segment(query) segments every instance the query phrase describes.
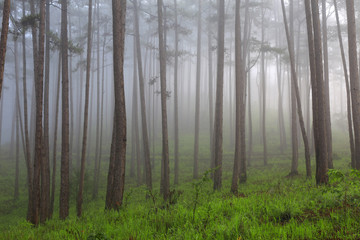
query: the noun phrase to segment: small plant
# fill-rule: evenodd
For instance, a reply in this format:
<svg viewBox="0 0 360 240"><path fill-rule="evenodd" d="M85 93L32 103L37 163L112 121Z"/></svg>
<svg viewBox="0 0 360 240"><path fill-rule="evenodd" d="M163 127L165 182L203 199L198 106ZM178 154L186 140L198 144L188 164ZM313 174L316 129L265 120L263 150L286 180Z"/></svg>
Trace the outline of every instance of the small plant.
<svg viewBox="0 0 360 240"><path fill-rule="evenodd" d="M107 237L106 234L102 233L95 233L97 234L92 234L87 237L87 240L109 240L111 239Z"/></svg>
<svg viewBox="0 0 360 240"><path fill-rule="evenodd" d="M201 179L193 183L193 186L195 190L194 203L193 209L192 212L192 219L193 223L195 219L195 214L197 206L199 203L200 192L202 187L203 187L204 183L205 183L211 180L211 179L209 176L209 174L214 172L217 169L215 168L213 169L207 170L203 175Z"/></svg>

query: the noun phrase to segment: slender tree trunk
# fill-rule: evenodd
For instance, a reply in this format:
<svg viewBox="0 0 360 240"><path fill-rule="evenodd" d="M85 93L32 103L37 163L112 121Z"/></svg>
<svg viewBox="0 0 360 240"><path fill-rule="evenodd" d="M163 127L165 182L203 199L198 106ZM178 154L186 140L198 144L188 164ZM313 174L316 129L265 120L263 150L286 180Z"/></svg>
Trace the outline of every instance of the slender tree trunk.
<svg viewBox="0 0 360 240"><path fill-rule="evenodd" d="M295 68L293 72L292 65L291 66L291 82L290 86L291 90L291 119L292 153L292 158L291 171L289 175L290 176L298 175L298 134L297 130L298 124L296 113L297 109L295 84L297 84L297 76L295 76ZM288 45L289 53L290 51L293 56L294 54L294 30L293 21L294 23L293 14L293 0L290 0L290 29ZM285 29L289 30L287 25L287 21L285 17L285 11L283 10ZM291 63L295 66L295 62ZM295 59L291 60L295 61Z"/></svg>
<svg viewBox="0 0 360 240"><path fill-rule="evenodd" d="M164 200L168 199L170 192L169 167L169 156L168 137L167 114L167 105L166 100L167 102L166 79L166 45L163 21L163 9L162 11L163 4L163 0L157 0L158 20L159 45L160 67L160 72L161 94L161 104L162 126L162 165L163 173L161 177L162 186L159 188L163 190L162 191Z"/></svg>
<svg viewBox="0 0 360 240"><path fill-rule="evenodd" d="M333 168L332 151L332 147L331 116L330 109L329 76L328 56L327 29L327 15L326 0L322 0L322 27L323 53L324 75L324 93L325 111L327 139L328 166L329 168Z"/></svg>
<svg viewBox="0 0 360 240"><path fill-rule="evenodd" d="M354 0L347 0L346 3L347 16L348 30L348 43L349 59L350 81L351 92L352 102L352 110L353 122L355 141L355 163L354 165L356 169L360 169L360 111L359 107L360 103L360 93L358 63L357 55L356 28L355 19L354 4Z"/></svg>
<svg viewBox="0 0 360 240"><path fill-rule="evenodd" d="M81 160L80 173L79 188L77 198L77 216L80 217L82 213L83 191L84 186L85 166L86 155L87 139L88 128L89 106L89 100L90 80L91 58L92 36L92 0L89 0L88 20L87 45L86 71L86 75L85 98L84 115L83 134L82 149Z"/></svg>
<svg viewBox="0 0 360 240"><path fill-rule="evenodd" d="M68 217L69 213L69 89L68 66L68 45L67 22L67 0L61 0L61 35L62 69L62 140L61 163L61 176L60 199L60 204L59 215L60 219L64 219Z"/></svg>
<svg viewBox="0 0 360 240"><path fill-rule="evenodd" d="M213 168L215 167L214 156L214 133L213 135L214 127L214 123L213 102L213 63L212 54L212 42L211 40L212 36L210 28L210 22L208 28L208 58L209 84L209 120L210 140L210 158L211 164L210 162L210 167Z"/></svg>
<svg viewBox="0 0 360 240"><path fill-rule="evenodd" d="M56 175L57 163L56 159L57 155L57 144L58 124L59 104L60 95L60 91L61 69L61 53L59 50L58 67L58 71L57 75L58 77L57 82L56 99L55 112L54 137L53 149L52 178L51 197L50 204L49 217L51 218L53 214L54 208L55 195L56 185Z"/></svg>
<svg viewBox="0 0 360 240"><path fill-rule="evenodd" d="M135 33L136 43L137 57L138 63L137 61L139 81L140 99L141 114L142 124L142 134L143 146L144 156L145 170L144 168L145 174L145 181L148 188L150 191L152 188L152 178L150 158L150 153L148 133L147 118L146 114L145 91L145 82L143 74L142 60L140 40L139 21L138 5L137 0L134 0L135 22Z"/></svg>
<svg viewBox="0 0 360 240"><path fill-rule="evenodd" d="M196 90L195 111L195 126L194 149L194 160L193 173L193 177L194 179L198 178L198 166L199 144L199 135L200 113L200 86L201 64L201 30L202 32L201 25L201 0L199 0L198 3L198 20L197 47L197 53L196 74Z"/></svg>
<svg viewBox="0 0 360 240"><path fill-rule="evenodd" d="M20 113L19 84L18 85L19 79L19 74L18 51L18 47L17 38L14 38L14 48L15 68L15 80L16 88L15 103L15 107L14 111L16 112L16 118L15 122L16 126L16 145L15 152L16 150L15 157L15 176L14 195L14 200L18 200L19 198L19 131L20 121L19 123ZM15 19L17 19L16 12L15 14Z"/></svg>
<svg viewBox="0 0 360 240"><path fill-rule="evenodd" d="M94 170L94 180L92 196L93 199L96 199L98 194L99 176L98 177L99 161L99 156L100 130L100 23L99 14L100 10L99 7L99 3L97 0L96 5L97 13L96 11L97 31L97 38L96 42L97 44L97 59L96 57L97 63L97 90L96 97L97 95L96 114L96 142L95 151Z"/></svg>
<svg viewBox="0 0 360 240"><path fill-rule="evenodd" d="M222 156L223 148L222 150L223 140L223 100L224 70L224 35L225 21L224 0L219 0L218 5L218 35L217 58L217 78L216 101L215 109L214 142L214 149L215 167L216 169L214 173L214 184L213 186L214 190L220 190L222 185Z"/></svg>
<svg viewBox="0 0 360 240"><path fill-rule="evenodd" d="M236 83L236 110L235 143L235 152L233 170L233 175L232 179L231 192L237 193L238 187L238 178L244 178L240 174L240 169L247 165L241 164L242 163L246 163L245 159L245 123L244 125L245 115L245 106L244 102L245 96L245 71L242 57L241 46L240 23L240 0L236 0L235 11L235 61L236 69L235 73ZM245 177L246 180L246 174Z"/></svg>
<svg viewBox="0 0 360 240"><path fill-rule="evenodd" d="M124 82L124 74L123 70L124 58L125 23L126 5L126 0L116 1L118 0L112 0L113 26L113 47L114 51L113 55L114 67L114 86L115 100L114 123L112 149L110 157L108 185L108 190L106 198L106 208L118 210L122 204L125 181L125 168L126 146L126 112L125 105ZM112 166L115 169L111 169Z"/></svg>
<svg viewBox="0 0 360 240"><path fill-rule="evenodd" d="M41 0L40 5L40 16L38 46L36 39L33 39L34 51L34 60L35 78L36 100L36 110L35 145L34 164L33 187L33 192L32 196L33 198L32 217L31 221L34 225L38 225L41 220L38 215L41 215L41 196L42 192L41 185L41 172L43 161L43 129L42 125L43 109L43 79L44 57L44 47L45 25L45 0ZM34 4L35 3L31 2L32 13L35 12L34 8ZM36 38L36 31L33 27L33 38Z"/></svg>
<svg viewBox="0 0 360 240"><path fill-rule="evenodd" d="M261 76L262 96L262 125L261 127L262 131L263 153L263 157L264 165L267 165L267 150L266 129L266 81L265 60L265 53L263 50L264 44L265 38L264 40L265 34L265 15L265 10L262 5L261 10L262 25L261 30L261 46L262 50L261 55Z"/></svg>
<svg viewBox="0 0 360 240"><path fill-rule="evenodd" d="M179 41L178 20L177 4L177 0L174 0L175 22L175 53L174 74L174 166L175 164L174 171L174 184L178 184L179 182L179 124L178 117L179 119L178 108L178 67L179 49L178 51L179 45L178 47Z"/></svg>
<svg viewBox="0 0 360 240"><path fill-rule="evenodd" d="M347 66L346 61L344 48L342 38L340 24L338 10L337 4L336 0L334 0L335 14L336 14L337 28L339 42L343 67L345 82L347 97L347 111L348 127L349 139L351 155L351 165L354 169L355 167L355 149L354 142L353 129L351 101L351 95L349 83Z"/></svg>
<svg viewBox="0 0 360 240"><path fill-rule="evenodd" d="M4 70L7 45L7 40L9 24L10 10L10 0L4 0L3 13L2 27L1 31L0 50L0 100L1 98L2 89L4 74Z"/></svg>
<svg viewBox="0 0 360 240"><path fill-rule="evenodd" d="M49 88L50 66L50 41L49 37L50 27L50 1L46 0L46 17L45 21L46 21L45 25L46 27L45 32L46 36L45 49L45 70L44 93L44 134L43 145L44 157L41 172L42 170L41 185L42 189L41 200L41 215L40 217L42 222L49 218L50 196L50 175L49 152Z"/></svg>
<svg viewBox="0 0 360 240"><path fill-rule="evenodd" d="M291 66L292 78L292 84L294 88L295 92L295 95L297 103L297 111L301 129L301 131L304 143L305 151L306 167L307 177L311 177L310 155L308 140L305 129L305 126L302 111L300 93L298 85L298 81L296 73L295 66L294 53L293 42L291 39L289 31L287 22L285 9L284 0L281 1L282 5L283 15L287 40Z"/></svg>

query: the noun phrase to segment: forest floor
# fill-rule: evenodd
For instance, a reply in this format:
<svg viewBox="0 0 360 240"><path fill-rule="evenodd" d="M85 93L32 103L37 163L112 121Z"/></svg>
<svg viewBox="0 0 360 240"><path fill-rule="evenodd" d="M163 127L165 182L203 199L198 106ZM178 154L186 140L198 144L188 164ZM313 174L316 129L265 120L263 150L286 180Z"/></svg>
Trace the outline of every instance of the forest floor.
<svg viewBox="0 0 360 240"><path fill-rule="evenodd" d="M289 178L290 161L289 157L281 158L273 157L265 167L260 160L254 161L248 169L248 179L246 183L239 185L239 192L236 196L229 192L232 172L232 154L225 154L223 173L223 190L213 192L212 182L207 174L197 180L192 180L191 157L185 158L182 164L181 184L172 187L171 201L164 202L160 196L158 187L150 193L144 186L136 187L135 180L128 177L123 206L120 211L104 211L107 164L103 164L99 196L93 201L91 195L92 182L91 175L86 175L84 215L80 218L76 218L75 209L76 184L72 184L71 209L70 217L64 221L58 220L58 213L54 212L54 218L35 228L25 220L27 202L25 169L20 169L23 173L20 178L21 186L20 199L15 201L12 196L14 177L13 163L0 160L0 239L88 239L209 239L352 239L360 239L360 173L349 169L349 158L336 157L334 161L335 169L329 172L330 184L323 186L316 186L314 178L306 179L303 159L299 159L299 175ZM154 176L154 186L158 186L159 176ZM74 173L72 182L76 182L76 173ZM315 171L313 158L313 176ZM202 164L204 170L207 163Z"/></svg>

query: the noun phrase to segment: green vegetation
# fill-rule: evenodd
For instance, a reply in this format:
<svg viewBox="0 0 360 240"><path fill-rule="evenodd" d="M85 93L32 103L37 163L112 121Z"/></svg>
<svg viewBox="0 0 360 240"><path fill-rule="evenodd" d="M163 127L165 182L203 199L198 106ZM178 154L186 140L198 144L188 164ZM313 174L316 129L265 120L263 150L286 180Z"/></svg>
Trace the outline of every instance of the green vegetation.
<svg viewBox="0 0 360 240"><path fill-rule="evenodd" d="M90 174L86 176L84 216L78 220L75 213L76 172L72 177L71 217L65 221L59 221L57 211L51 220L36 228L25 221L27 201L24 169L22 169L20 198L16 201L12 199L14 168L14 164L6 160L0 161L0 192L0 239L83 239L87 240L102 239L360 239L360 183L360 172L349 169L349 159L338 156L334 158L336 170L329 170L330 185L317 187L314 179L306 180L303 159L301 159L300 175L292 178L286 178L290 168L290 158L271 158L267 167L263 166L261 160L255 160L248 169L248 183L240 185L237 197L230 193L232 154L227 152L224 159L223 190L219 192L212 191L211 170L206 172L201 179L191 180L191 150L188 155L182 156L181 177L182 184L173 187L170 200L164 203L157 188L150 192L143 186L135 187L136 180L128 178L123 207L119 212L104 212L104 205L107 164L103 164L100 194L97 200L91 200L92 178ZM205 170L209 160L203 159L201 163L201 169ZM159 181L159 166L156 166L154 180ZM87 172L92 172L90 166ZM158 182L153 186L159 186Z"/></svg>

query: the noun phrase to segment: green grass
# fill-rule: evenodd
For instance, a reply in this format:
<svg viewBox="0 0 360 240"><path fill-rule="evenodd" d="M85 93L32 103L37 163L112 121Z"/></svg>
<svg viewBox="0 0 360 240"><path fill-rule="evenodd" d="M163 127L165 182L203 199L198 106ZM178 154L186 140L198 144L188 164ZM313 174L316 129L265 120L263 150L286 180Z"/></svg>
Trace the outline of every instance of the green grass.
<svg viewBox="0 0 360 240"><path fill-rule="evenodd" d="M13 178L13 163L5 160L0 161L0 239L140 239L335 239L360 239L360 188L358 172L349 171L349 158L338 156L334 163L337 170L330 173L331 184L324 186L315 186L315 179L305 179L304 161L300 154L299 166L300 175L292 178L287 178L290 168L290 157L269 159L269 164L265 167L260 160L253 162L248 170L248 182L239 186L239 193L235 196L229 193L232 171L232 151L224 152L223 190L214 192L212 188L212 181L207 177L192 181L192 156L191 148L184 140L181 144L190 149L181 155L181 185L172 186L173 192L171 202L164 202L159 193L159 164L155 166L154 186L158 187L149 193L144 186L136 187L135 180L128 177L123 206L120 211L104 211L107 163L103 163L102 167L99 196L95 201L91 199L92 166L90 164L85 191L84 215L80 218L75 217L75 183L72 188L71 208L70 217L64 221L60 221L56 211L53 218L37 228L25 221L27 201L24 166L22 167L20 200L12 200ZM204 148L200 155L201 160L200 167L204 173L208 168L207 149ZM73 173L73 182L76 182L76 173ZM58 206L58 198L56 198L56 207Z"/></svg>

